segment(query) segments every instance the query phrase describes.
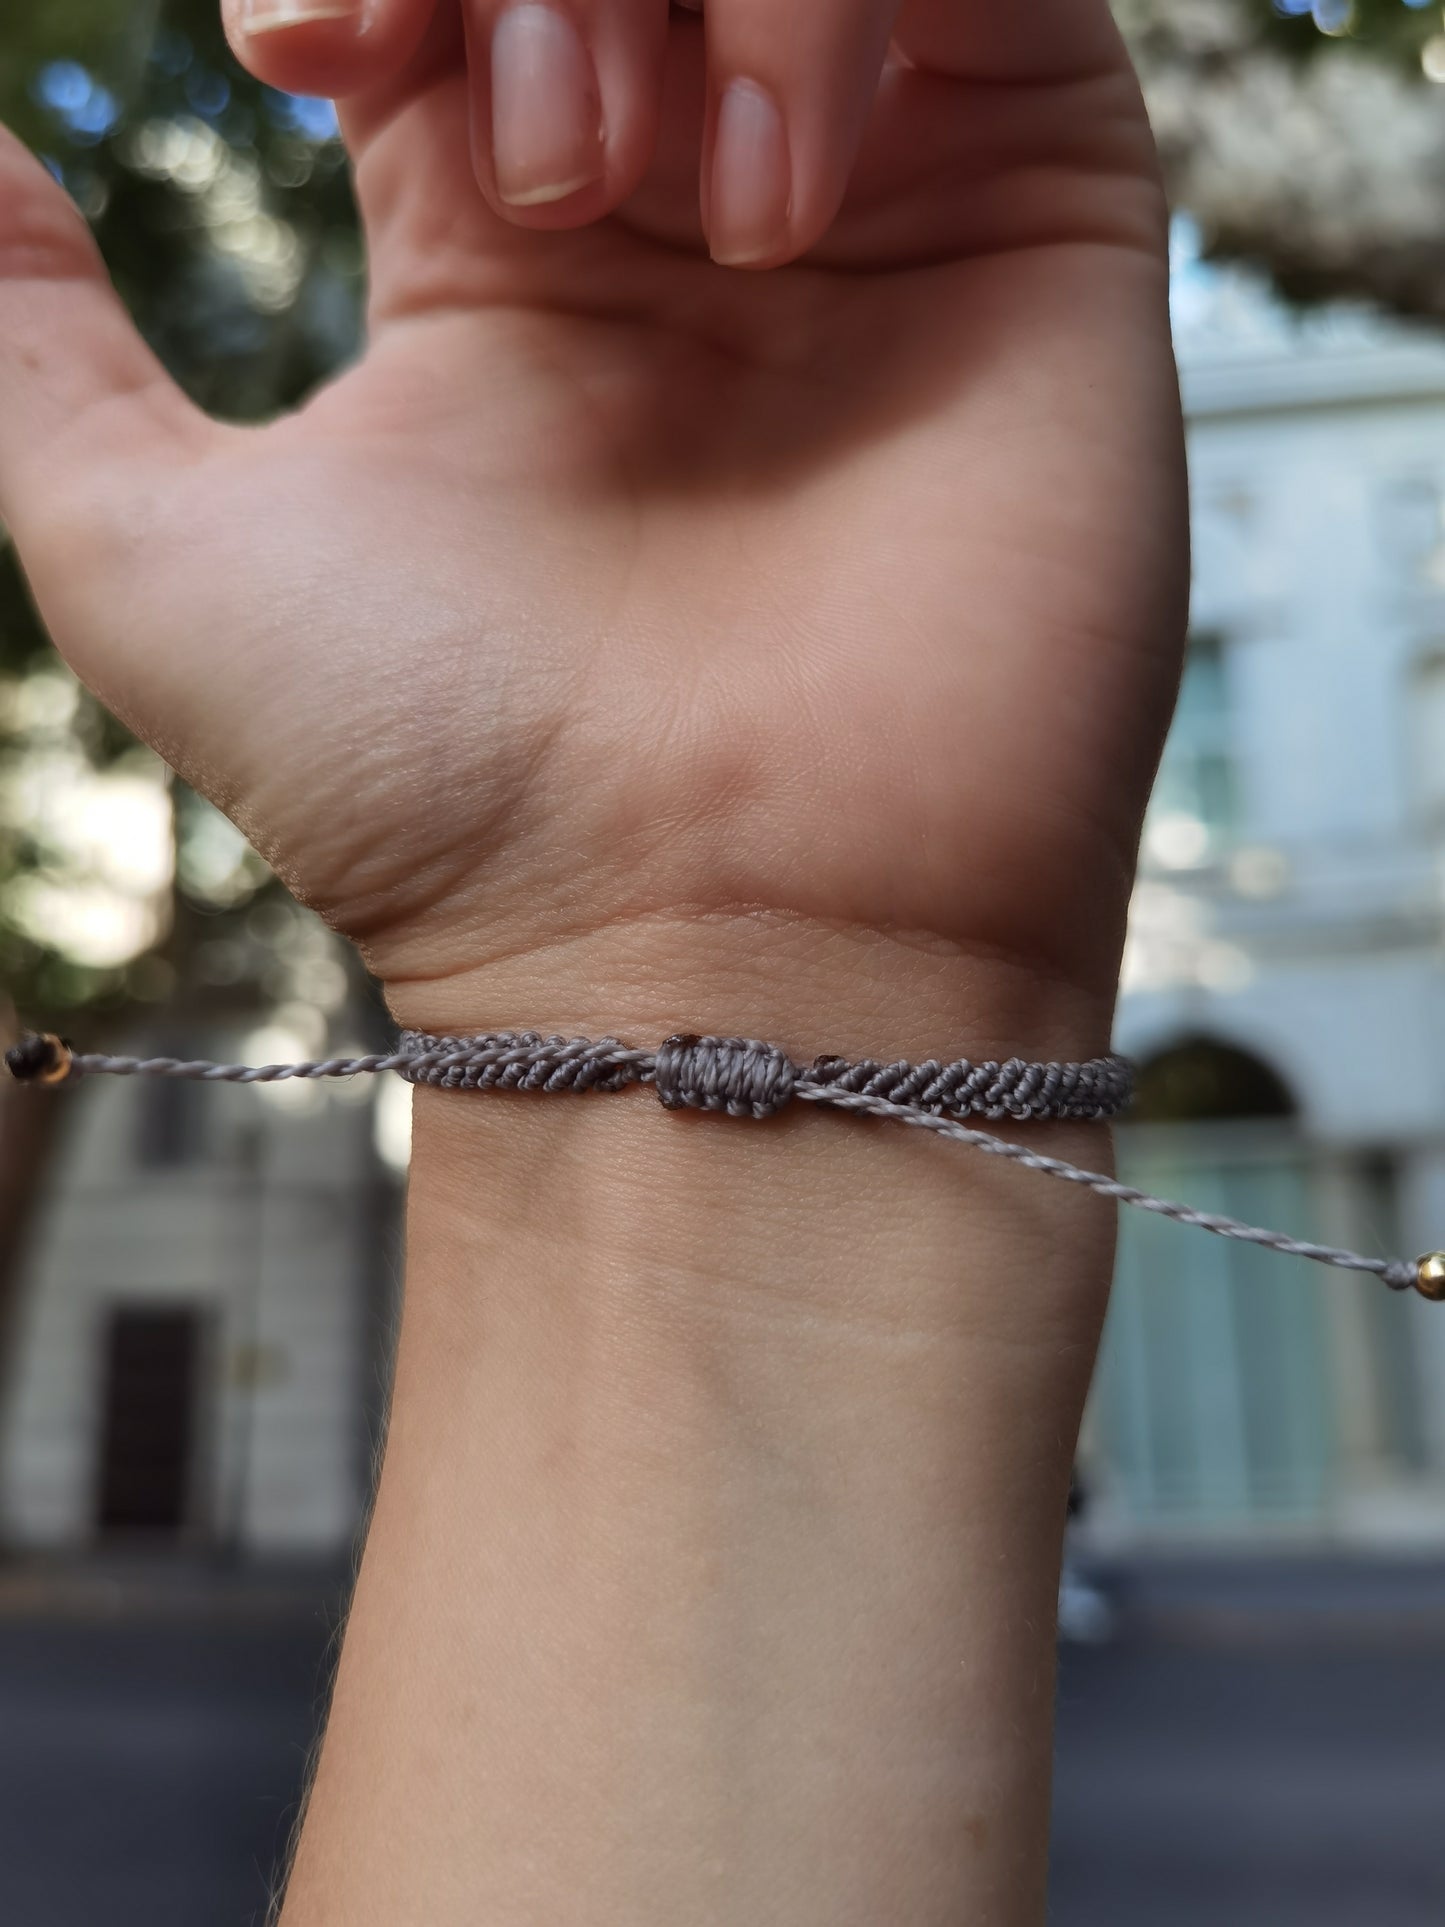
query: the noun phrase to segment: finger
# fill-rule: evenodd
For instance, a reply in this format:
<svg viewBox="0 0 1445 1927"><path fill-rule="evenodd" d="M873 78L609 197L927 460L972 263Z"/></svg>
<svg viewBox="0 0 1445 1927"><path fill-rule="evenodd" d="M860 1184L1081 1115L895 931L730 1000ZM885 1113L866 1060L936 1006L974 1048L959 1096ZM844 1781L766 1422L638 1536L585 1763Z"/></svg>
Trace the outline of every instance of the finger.
<svg viewBox="0 0 1445 1927"><path fill-rule="evenodd" d="M781 264L808 249L827 230L843 197L885 59L897 0L798 0L784 8L775 0L708 0L705 15L709 63L709 109L703 161L703 215L713 259L730 266L763 267Z"/></svg>
<svg viewBox="0 0 1445 1927"><path fill-rule="evenodd" d="M668 17L667 0L463 0L472 80L474 162L481 187L494 208L511 222L551 229L583 225L611 211L634 190L647 168L656 138Z"/></svg>
<svg viewBox="0 0 1445 1927"><path fill-rule="evenodd" d="M26 529L64 511L67 482L95 462L123 454L129 458L200 439L211 426L178 389L143 342L112 287L86 224L61 187L12 135L0 128L0 514L24 542Z"/></svg>
<svg viewBox="0 0 1445 1927"><path fill-rule="evenodd" d="M894 37L900 49L914 65L936 73L986 81L1046 81L1102 72L1128 64L1106 0L949 0L904 0Z"/></svg>
<svg viewBox="0 0 1445 1927"><path fill-rule="evenodd" d="M359 174L368 146L412 102L426 95L428 105L412 138L417 143L424 137L435 139L435 96L442 81L457 81L465 92L466 51L464 29L457 0L426 0L427 23L410 56L386 64L384 71L365 87L339 101L338 112L343 134Z"/></svg>
<svg viewBox="0 0 1445 1927"><path fill-rule="evenodd" d="M437 0L222 0L223 21L233 52L244 67L262 82L286 92L344 99L383 83L411 59L437 10Z"/></svg>

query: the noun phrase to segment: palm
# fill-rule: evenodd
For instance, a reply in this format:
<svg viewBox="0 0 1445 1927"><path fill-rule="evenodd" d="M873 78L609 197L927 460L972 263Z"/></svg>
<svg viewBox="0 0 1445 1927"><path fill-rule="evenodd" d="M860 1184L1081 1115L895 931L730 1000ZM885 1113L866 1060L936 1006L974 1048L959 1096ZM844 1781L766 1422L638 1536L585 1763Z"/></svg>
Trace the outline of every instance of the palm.
<svg viewBox="0 0 1445 1927"><path fill-rule="evenodd" d="M748 909L1002 948L1103 983L1113 968L1137 819L1173 682L1181 489L1148 137L1124 72L1071 84L975 90L900 71L885 86L849 206L810 264L764 277L725 276L691 247L690 200L687 75L650 182L620 218L573 234L522 235L490 215L471 183L460 76L445 65L352 128L374 260L375 329L367 361L298 416L261 433L212 433L193 464L146 476L144 540L101 581L80 578L60 543L32 561L42 601L78 668L240 820L300 891L366 944L384 976L431 974L476 960L476 943L592 922Z"/></svg>

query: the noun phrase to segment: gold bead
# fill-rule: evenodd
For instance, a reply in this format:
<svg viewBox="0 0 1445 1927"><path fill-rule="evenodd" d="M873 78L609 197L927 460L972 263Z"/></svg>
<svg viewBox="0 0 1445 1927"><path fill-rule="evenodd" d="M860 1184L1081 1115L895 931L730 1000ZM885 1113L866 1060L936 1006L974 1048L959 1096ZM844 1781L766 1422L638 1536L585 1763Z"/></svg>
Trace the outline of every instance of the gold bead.
<svg viewBox="0 0 1445 1927"><path fill-rule="evenodd" d="M1422 1255L1417 1261L1417 1290L1424 1297L1433 1302L1445 1302L1445 1252L1436 1251Z"/></svg>
<svg viewBox="0 0 1445 1927"><path fill-rule="evenodd" d="M50 1048L50 1058L46 1066L39 1074L38 1081L45 1086L57 1086L67 1081L71 1072L72 1053L69 1046L60 1038L52 1034L45 1034L44 1041Z"/></svg>

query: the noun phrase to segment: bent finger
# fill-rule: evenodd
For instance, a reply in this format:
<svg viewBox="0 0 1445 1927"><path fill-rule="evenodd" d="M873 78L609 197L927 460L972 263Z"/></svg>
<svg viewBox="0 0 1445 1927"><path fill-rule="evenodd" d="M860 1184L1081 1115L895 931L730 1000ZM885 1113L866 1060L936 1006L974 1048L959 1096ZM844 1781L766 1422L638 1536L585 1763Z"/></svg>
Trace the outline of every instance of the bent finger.
<svg viewBox="0 0 1445 1927"><path fill-rule="evenodd" d="M410 60L437 11L437 0L223 0L222 15L229 43L241 64L263 83L289 93L343 99L381 84Z"/></svg>
<svg viewBox="0 0 1445 1927"><path fill-rule="evenodd" d="M613 211L636 187L647 169L656 140L668 19L667 0L463 0L471 69L474 163L481 188L496 211L512 222L550 229L580 226Z"/></svg>
<svg viewBox="0 0 1445 1927"><path fill-rule="evenodd" d="M800 0L783 10L772 0L707 0L705 17L709 63L709 109L703 161L703 218L714 260L729 266L765 267L780 264L807 250L828 228L842 201L888 49L897 0Z"/></svg>
<svg viewBox="0 0 1445 1927"><path fill-rule="evenodd" d="M936 74L994 82L1049 82L1127 66L1127 56L1106 0L951 0L904 0L896 29L897 43L912 64Z"/></svg>

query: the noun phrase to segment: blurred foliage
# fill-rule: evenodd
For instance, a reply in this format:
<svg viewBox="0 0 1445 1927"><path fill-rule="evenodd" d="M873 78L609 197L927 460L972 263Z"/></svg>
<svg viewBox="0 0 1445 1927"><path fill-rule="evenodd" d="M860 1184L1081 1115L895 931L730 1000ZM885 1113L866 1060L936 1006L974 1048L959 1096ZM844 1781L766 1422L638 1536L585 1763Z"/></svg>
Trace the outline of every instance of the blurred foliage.
<svg viewBox="0 0 1445 1927"><path fill-rule="evenodd" d="M216 0L177 0L136 7L113 0L51 0L0 24L0 116L52 165L90 219L121 292L147 336L184 385L208 408L230 417L257 418L295 401L355 345L361 260L348 178L329 105L293 101L257 84L232 61L222 36Z"/></svg>
<svg viewBox="0 0 1445 1927"><path fill-rule="evenodd" d="M1445 36L1445 21L1440 0L1111 0L1111 5L1138 59L1147 84L1155 62L1182 48L1206 70L1217 63L1233 66L1258 58L1277 59L1301 69L1343 53L1364 55L1418 82L1427 64L1425 51Z"/></svg>
<svg viewBox="0 0 1445 1927"><path fill-rule="evenodd" d="M1344 44L1362 45L1417 65L1421 49L1441 31L1441 10L1434 0L1261 0L1252 0L1260 21L1261 37L1292 54L1312 59Z"/></svg>
<svg viewBox="0 0 1445 1927"><path fill-rule="evenodd" d="M1136 53L1171 194L1192 216L1207 256L1247 261L1264 269L1287 299L1299 305L1343 297L1438 322L1445 319L1445 176L1445 13L1438 0L1418 5L1409 0L1115 0L1116 11Z"/></svg>
<svg viewBox="0 0 1445 1927"><path fill-rule="evenodd" d="M354 351L359 331L363 261L344 158L328 104L294 101L259 85L235 65L224 43L216 0L50 0L0 17L0 116L48 163L90 220L117 285L148 339L185 387L212 413L256 420L293 404ZM181 792L174 799L176 902L155 919L154 941L120 962L97 950L36 928L35 905L68 888L77 901L107 886L85 818L85 794L110 771L134 785L139 751L95 703L70 691L61 728L34 716L55 707L51 689L59 670L27 595L14 550L0 538L0 979L32 1018L58 1019L78 1005L168 996L183 958L219 986L277 996L277 959L291 947L285 915L253 916L256 897L275 892L264 869L203 803Z"/></svg>

